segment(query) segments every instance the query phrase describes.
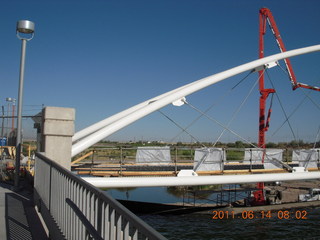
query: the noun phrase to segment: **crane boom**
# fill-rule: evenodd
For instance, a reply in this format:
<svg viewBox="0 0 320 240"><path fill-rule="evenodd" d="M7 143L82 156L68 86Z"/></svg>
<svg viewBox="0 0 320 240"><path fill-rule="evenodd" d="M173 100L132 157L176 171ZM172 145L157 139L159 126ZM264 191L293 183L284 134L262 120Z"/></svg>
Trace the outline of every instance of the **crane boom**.
<svg viewBox="0 0 320 240"><path fill-rule="evenodd" d="M260 11L260 18L259 49L260 49L259 54L259 58L263 58L264 56L264 45L263 36L265 35L266 31L266 24L268 23L269 26L274 36L278 46L281 52L285 52L286 50L284 43L281 37L280 33L273 16L271 12L268 8L261 8ZM290 81L292 85L293 90L297 89L298 88L304 88L313 90L318 91L320 91L320 88L315 86L311 86L307 84L301 83L298 82L294 73L290 59L284 59L285 64L287 69Z"/></svg>
<svg viewBox="0 0 320 240"><path fill-rule="evenodd" d="M271 89L265 88L264 75L265 69L261 69L259 72L259 89L260 93L259 106L259 127L258 146L264 149L266 146L265 135L268 130L269 126L270 118L272 110L270 106L266 119L266 102L270 94L276 93L275 89ZM274 36L278 46L281 52L287 52L285 47L278 28L271 12L268 8L261 8L259 12L259 59L264 58L264 36L266 33L266 27L267 22ZM282 60L284 60L291 84L292 84L292 89L303 88L320 91L320 88L301 83L298 83L295 75L289 57ZM257 185L258 190L254 192L254 205L261 205L265 204L265 199L263 190L264 188L264 183L260 181ZM265 157L263 153L262 160L262 164ZM272 98L271 100L271 106L272 104Z"/></svg>

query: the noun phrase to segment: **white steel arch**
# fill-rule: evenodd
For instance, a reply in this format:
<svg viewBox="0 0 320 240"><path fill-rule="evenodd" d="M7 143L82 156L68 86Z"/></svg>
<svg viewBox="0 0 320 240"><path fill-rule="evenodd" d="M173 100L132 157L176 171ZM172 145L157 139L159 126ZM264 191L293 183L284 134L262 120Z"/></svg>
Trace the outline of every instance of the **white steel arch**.
<svg viewBox="0 0 320 240"><path fill-rule="evenodd" d="M150 99L134 106L127 109L111 116L92 125L78 132L73 136L72 141L73 143L87 136L114 122L131 113L146 106L151 102L156 101L161 98L169 95L180 90L181 89L193 83L189 84L181 87L165 93L156 97Z"/></svg>
<svg viewBox="0 0 320 240"><path fill-rule="evenodd" d="M82 139L72 145L72 156L74 156L96 143L107 137L117 131L161 108L171 103L184 97L223 80L241 73L247 71L253 70L260 67L263 67L270 63L280 60L299 55L320 51L320 45L316 45L312 46L289 51L277 54L250 62L230 69L207 77L188 84L181 87L139 104L107 119L102 121L93 128L85 132L87 133L82 135ZM76 134L75 136L80 136Z"/></svg>

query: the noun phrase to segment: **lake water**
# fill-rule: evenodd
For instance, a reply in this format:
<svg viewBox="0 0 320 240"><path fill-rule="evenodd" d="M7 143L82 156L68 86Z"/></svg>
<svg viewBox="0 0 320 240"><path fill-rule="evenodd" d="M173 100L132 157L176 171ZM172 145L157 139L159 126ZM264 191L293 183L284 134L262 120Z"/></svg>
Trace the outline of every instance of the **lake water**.
<svg viewBox="0 0 320 240"><path fill-rule="evenodd" d="M197 239L201 240L218 239L300 239L313 240L320 239L320 208L315 209L303 209L308 212L307 219L280 219L276 216L271 218L260 219L231 219L213 220L211 215L192 214L184 215L141 215L140 217L151 226L167 238L171 240L175 240L188 239L192 240Z"/></svg>
<svg viewBox="0 0 320 240"><path fill-rule="evenodd" d="M212 219L214 214L195 214L197 213L182 215L140 215L138 216L167 238L171 240L192 239L204 240L209 239L302 239L320 239L320 208L295 210L293 211L306 211L306 219L296 219L293 212L288 219L283 218L281 219L274 213L271 218L263 218L259 215L252 219L244 219L241 217L232 217L220 219ZM115 189L111 189L107 191L111 196L117 199L161 203L173 203L186 201L181 194L181 191L173 191L165 187L159 187L155 188L145 188L125 189L119 190ZM199 203L203 202L212 203L217 197L217 193L206 195L204 199L197 199L196 202ZM241 193L236 196L240 199L246 196L247 193ZM226 200L231 196L225 195ZM230 186L224 186L226 190Z"/></svg>
<svg viewBox="0 0 320 240"><path fill-rule="evenodd" d="M144 202L163 203L191 202L202 203L216 203L218 198L221 203L221 194L217 193L197 193L195 199L193 193L186 194L185 188L165 187L144 187L146 188L122 189L110 189L107 191L113 198L123 200L140 201ZM242 199L249 194L246 192L231 192L229 193L225 192L222 197L222 202L225 203L230 201L228 200L235 200ZM234 185L226 185L222 186L217 186L213 188L207 187L198 187L205 191L219 191L221 188L226 190L233 189L240 186ZM197 188L193 190L201 190Z"/></svg>

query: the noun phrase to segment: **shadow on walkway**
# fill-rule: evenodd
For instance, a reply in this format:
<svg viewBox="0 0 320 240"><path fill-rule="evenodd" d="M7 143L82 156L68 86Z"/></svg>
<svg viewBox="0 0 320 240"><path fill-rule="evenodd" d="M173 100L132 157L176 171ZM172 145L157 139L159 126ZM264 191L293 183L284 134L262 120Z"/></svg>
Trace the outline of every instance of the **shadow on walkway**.
<svg viewBox="0 0 320 240"><path fill-rule="evenodd" d="M6 227L7 239L11 240L16 239L22 239L29 240L35 239L37 240L48 239L45 231L34 207L32 199L32 195L28 194L31 198L25 197L15 192L5 192L5 211ZM4 187L1 183L0 187Z"/></svg>

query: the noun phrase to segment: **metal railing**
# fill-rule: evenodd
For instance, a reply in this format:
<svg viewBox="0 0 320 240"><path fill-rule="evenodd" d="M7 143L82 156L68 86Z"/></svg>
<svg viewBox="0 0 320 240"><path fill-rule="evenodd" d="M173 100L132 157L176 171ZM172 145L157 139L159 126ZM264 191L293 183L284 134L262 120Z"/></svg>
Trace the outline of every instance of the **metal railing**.
<svg viewBox="0 0 320 240"><path fill-rule="evenodd" d="M35 176L35 182L34 186L35 192L35 202L44 219L48 228L51 239L73 239L77 240L86 239L121 239L126 240L133 239L166 239L159 233L152 228L114 199L104 192L96 188L49 159L40 153L36 153Z"/></svg>
<svg viewBox="0 0 320 240"><path fill-rule="evenodd" d="M74 170L83 175L89 174L104 176L102 175L119 176L127 176L133 172L143 171L141 166L145 165L149 165L149 171L153 171L158 173L162 171L166 174L176 174L182 169L193 169L195 171L215 171L223 173L226 170L246 170L250 172L262 170L266 169L271 171L284 170L292 172L294 167L300 166L310 170L320 170L320 153L319 149L303 150L305 156L294 158L293 153L296 149L287 149L233 148L220 148L223 154L217 158L207 158L204 154L201 159L195 163L195 155L198 148L188 147L170 147L169 151L170 157L170 162L159 161L156 156L142 163L137 160L138 147L120 147L105 147L93 148L89 155L81 157L74 161L77 165L73 165ZM202 160L206 160L205 164L210 165L210 169L205 167ZM305 160L304 158L309 151L310 153ZM202 164L202 169L197 168ZM150 150L153 150L151 146L148 146ZM91 159L84 159L87 157Z"/></svg>
<svg viewBox="0 0 320 240"><path fill-rule="evenodd" d="M121 167L121 165L136 163L136 156L138 147L132 147L121 146L117 147L94 147L89 149L89 153L90 151L94 152L81 160L82 162L107 163L119 163ZM193 164L194 160L195 151L201 147L170 147L170 151L171 159L172 163L185 164ZM225 152L227 162L239 162L243 161L246 149L244 148L236 148L228 147L226 148L222 148ZM281 161L288 163L292 162L292 153L294 149L289 148L287 149L283 149L283 160ZM320 152L318 148L313 151L317 152L319 156L316 158L320 158ZM250 151L254 152L257 151L261 151L261 149L257 148ZM75 161L75 163L82 163L79 161Z"/></svg>

